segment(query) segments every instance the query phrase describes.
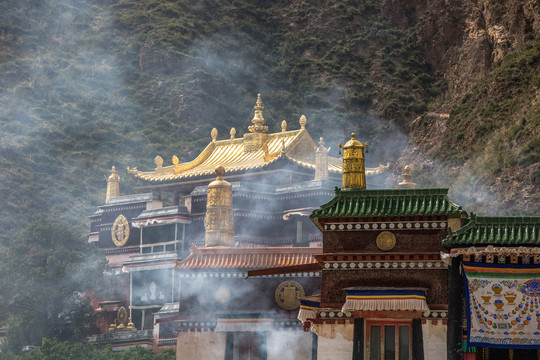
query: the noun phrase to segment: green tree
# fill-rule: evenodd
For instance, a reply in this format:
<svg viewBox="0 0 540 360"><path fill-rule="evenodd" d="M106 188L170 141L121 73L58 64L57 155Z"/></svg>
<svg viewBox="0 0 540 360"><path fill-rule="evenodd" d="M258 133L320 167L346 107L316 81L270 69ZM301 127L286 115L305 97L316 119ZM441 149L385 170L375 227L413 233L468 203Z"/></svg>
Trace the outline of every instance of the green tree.
<svg viewBox="0 0 540 360"><path fill-rule="evenodd" d="M3 351L15 354L20 353L24 345L41 345L42 339L46 337L72 341L80 341L91 332L95 330L93 311L90 305L90 295L104 283L104 272L106 261L93 245L88 242L63 222L50 222L42 219L28 224L18 236L12 240L7 249L2 255L0 266L0 312L8 315L8 331Z"/></svg>
<svg viewBox="0 0 540 360"><path fill-rule="evenodd" d="M114 351L109 347L103 350L101 350L90 344L70 344L66 342L60 342L55 339L43 339L42 346L38 349L15 357L8 355L4 355L0 354L0 360L94 360L175 360L175 352L171 349L164 350L157 355L150 349L139 347L135 347L121 351Z"/></svg>

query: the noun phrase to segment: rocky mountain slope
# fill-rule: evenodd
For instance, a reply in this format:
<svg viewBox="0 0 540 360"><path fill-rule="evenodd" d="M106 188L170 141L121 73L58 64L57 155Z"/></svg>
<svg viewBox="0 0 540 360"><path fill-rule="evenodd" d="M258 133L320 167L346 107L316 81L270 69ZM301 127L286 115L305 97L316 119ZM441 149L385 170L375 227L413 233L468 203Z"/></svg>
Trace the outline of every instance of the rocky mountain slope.
<svg viewBox="0 0 540 360"><path fill-rule="evenodd" d="M486 214L539 214L540 149L540 4L535 0L431 1L324 1L234 1L39 0L10 0L0 2L0 222L3 229L0 240L3 244L32 217L66 218L83 232L88 230L87 216L104 200L104 178L111 166L150 169L157 153L167 160L176 154L183 160L191 160L210 139L210 130L215 126L223 139L234 126L240 137L247 129L257 92L263 95L267 124L276 131L284 118L293 129L300 115L307 115L309 132L333 147L353 131L370 144L370 163L391 161L393 174L385 186L392 187L404 164L413 163L415 181L421 186L450 186L452 198L468 209ZM136 183L127 173L121 173L123 191L131 192Z"/></svg>

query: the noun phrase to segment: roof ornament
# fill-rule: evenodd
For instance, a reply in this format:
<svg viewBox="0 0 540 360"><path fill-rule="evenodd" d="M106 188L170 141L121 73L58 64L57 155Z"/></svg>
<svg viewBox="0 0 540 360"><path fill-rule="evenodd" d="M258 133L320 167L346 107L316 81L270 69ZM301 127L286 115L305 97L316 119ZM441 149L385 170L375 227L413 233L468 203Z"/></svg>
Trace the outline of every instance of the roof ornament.
<svg viewBox="0 0 540 360"><path fill-rule="evenodd" d="M315 163L315 175L314 180L328 180L329 176L328 171L328 153L330 149L327 149L324 145L324 141L322 136L319 141L319 146L316 150Z"/></svg>
<svg viewBox="0 0 540 360"><path fill-rule="evenodd" d="M264 126L265 120L263 116L263 112L264 107L261 99L261 95L259 93L257 96L257 101L255 107L254 105L254 110L255 110L253 119L250 121L254 124L253 125L248 127L249 131L255 133L266 133L268 130L268 126Z"/></svg>
<svg viewBox="0 0 540 360"><path fill-rule="evenodd" d="M230 134L230 138L231 140L235 139L236 131L237 130L233 127L232 129L231 127Z"/></svg>
<svg viewBox="0 0 540 360"><path fill-rule="evenodd" d="M207 200L207 208L204 220L205 232L205 247L210 247L221 246L230 247L234 246L235 235L234 230L232 187L230 183L222 179L226 169L220 164L215 170L217 178L208 185Z"/></svg>
<svg viewBox="0 0 540 360"><path fill-rule="evenodd" d="M163 167L163 163L164 161L162 157L158 155L157 155L154 160L154 162L156 166L156 170L161 169Z"/></svg>
<svg viewBox="0 0 540 360"><path fill-rule="evenodd" d="M211 131L211 134L212 142L216 142L218 134L218 130L215 128L214 127Z"/></svg>
<svg viewBox="0 0 540 360"><path fill-rule="evenodd" d="M399 182L397 186L398 189L415 189L417 185L413 182L411 182L412 175L411 174L412 170L410 165L406 165L403 170L402 175L403 181Z"/></svg>
<svg viewBox="0 0 540 360"><path fill-rule="evenodd" d="M287 123L284 119L281 123L281 128L282 132L286 132L287 128Z"/></svg>
<svg viewBox="0 0 540 360"><path fill-rule="evenodd" d="M116 170L115 166L112 166L111 170L111 174L107 179L106 201L107 204L111 198L118 197L119 195L119 186L120 178L116 171Z"/></svg>
<svg viewBox="0 0 540 360"><path fill-rule="evenodd" d="M345 189L365 189L366 187L364 149L367 152L368 143L363 144L359 141L355 139L355 133L351 133L351 138L343 147L343 174L342 187Z"/></svg>
<svg viewBox="0 0 540 360"><path fill-rule="evenodd" d="M307 122L306 116L304 115L302 115L299 120L299 123L301 127L301 130L305 130L305 126Z"/></svg>
<svg viewBox="0 0 540 360"><path fill-rule="evenodd" d="M174 166L175 172L180 168L179 164L179 160L178 156L174 155L173 154L172 161L172 162Z"/></svg>

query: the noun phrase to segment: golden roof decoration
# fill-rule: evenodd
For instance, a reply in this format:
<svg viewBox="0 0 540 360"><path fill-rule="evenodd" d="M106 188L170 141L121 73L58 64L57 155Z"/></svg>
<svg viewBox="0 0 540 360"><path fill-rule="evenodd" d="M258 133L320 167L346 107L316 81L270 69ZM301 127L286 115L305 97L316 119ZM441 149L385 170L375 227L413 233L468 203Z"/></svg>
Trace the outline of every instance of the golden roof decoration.
<svg viewBox="0 0 540 360"><path fill-rule="evenodd" d="M218 130L215 128L214 127L211 131L211 137L213 142L215 142L217 139L218 134Z"/></svg>
<svg viewBox="0 0 540 360"><path fill-rule="evenodd" d="M212 131L212 140L206 147L194 160L182 163L173 158L173 165L163 166L163 159L157 155L156 160L157 168L153 171L140 171L136 168L126 168L129 173L142 180L154 182L176 181L198 177L212 177L215 173L215 168L219 165L223 165L228 175L237 172L261 169L281 159L287 160L298 166L315 171L316 167L316 153L318 146L313 140L305 128L307 120L303 114L299 120L301 129L297 130L287 130L287 124L284 120L281 125L281 132L271 133L248 133L239 138L235 137L231 128L231 139L217 140L217 129ZM328 156L328 173L337 175L342 173L342 159ZM382 173L388 167L380 164L378 168L366 169L366 175L372 175ZM255 110L261 112L254 119L263 119L262 114L263 105L259 95ZM257 141L252 141L255 136ZM161 159L158 164L157 159Z"/></svg>
<svg viewBox="0 0 540 360"><path fill-rule="evenodd" d="M236 131L237 130L233 127L234 128L231 128L230 133L230 137L231 141L233 139L235 139Z"/></svg>
<svg viewBox="0 0 540 360"><path fill-rule="evenodd" d="M302 130L305 130L305 126L307 122L306 116L305 115L301 115L300 120L299 118L299 123L301 127Z"/></svg>
<svg viewBox="0 0 540 360"><path fill-rule="evenodd" d="M264 108L261 98L261 94L258 94L257 97L256 105L254 107L255 113L254 111L254 116L252 120L253 125L248 127L249 131L255 133L266 133L268 130L268 126L264 126L265 120L263 116L263 112L262 112Z"/></svg>

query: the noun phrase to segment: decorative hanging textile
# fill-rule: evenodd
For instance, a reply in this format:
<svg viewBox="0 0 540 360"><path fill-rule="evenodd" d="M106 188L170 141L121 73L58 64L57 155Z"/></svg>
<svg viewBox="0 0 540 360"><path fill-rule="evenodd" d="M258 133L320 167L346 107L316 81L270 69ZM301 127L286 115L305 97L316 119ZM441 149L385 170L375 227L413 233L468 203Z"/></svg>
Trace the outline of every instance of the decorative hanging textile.
<svg viewBox="0 0 540 360"><path fill-rule="evenodd" d="M306 319L311 318L315 318L320 307L320 302L318 301L302 300L300 302L300 309L297 318L299 320L302 322L306 321Z"/></svg>
<svg viewBox="0 0 540 360"><path fill-rule="evenodd" d="M216 332L243 331L261 332L274 330L274 320L271 315L263 313L229 313L225 314L218 314L218 318L217 325L215 329Z"/></svg>
<svg viewBox="0 0 540 360"><path fill-rule="evenodd" d="M352 310L375 311L430 311L427 304L425 291L421 290L413 290L401 289L399 290L347 290L346 295L346 301L342 309L343 312Z"/></svg>
<svg viewBox="0 0 540 360"><path fill-rule="evenodd" d="M482 346L506 348L540 348L540 265L496 264L492 264L465 262L463 266L465 286L465 297L467 305L468 340L468 346Z"/></svg>

